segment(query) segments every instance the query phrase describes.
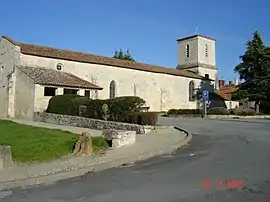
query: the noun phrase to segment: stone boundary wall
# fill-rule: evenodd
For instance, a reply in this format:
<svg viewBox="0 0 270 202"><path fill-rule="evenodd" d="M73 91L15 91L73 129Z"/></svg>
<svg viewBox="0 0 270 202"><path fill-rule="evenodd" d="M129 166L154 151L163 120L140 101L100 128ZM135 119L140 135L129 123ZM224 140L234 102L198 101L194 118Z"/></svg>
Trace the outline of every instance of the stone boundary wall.
<svg viewBox="0 0 270 202"><path fill-rule="evenodd" d="M35 112L34 115L34 121L41 122L50 123L60 125L67 125L71 126L87 128L99 130L109 129L116 130L121 130L136 131L137 134L144 134L151 131L156 129L156 127L154 126L145 126L134 124L125 123L119 122L107 121L82 117L57 114L42 112Z"/></svg>

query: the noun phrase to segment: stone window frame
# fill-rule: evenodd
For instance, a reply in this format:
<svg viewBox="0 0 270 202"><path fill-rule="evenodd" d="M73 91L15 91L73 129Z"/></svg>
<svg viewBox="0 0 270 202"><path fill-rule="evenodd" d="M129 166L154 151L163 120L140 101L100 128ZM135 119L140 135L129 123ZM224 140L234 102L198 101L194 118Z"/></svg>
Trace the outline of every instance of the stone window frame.
<svg viewBox="0 0 270 202"><path fill-rule="evenodd" d="M116 83L113 79L110 83L109 88L109 98L112 99L116 97Z"/></svg>
<svg viewBox="0 0 270 202"><path fill-rule="evenodd" d="M189 58L190 56L190 48L189 44L186 44L186 57Z"/></svg>
<svg viewBox="0 0 270 202"><path fill-rule="evenodd" d="M188 89L189 95L188 93L189 99L190 102L194 102L195 100L195 85L194 81L190 81L189 84Z"/></svg>

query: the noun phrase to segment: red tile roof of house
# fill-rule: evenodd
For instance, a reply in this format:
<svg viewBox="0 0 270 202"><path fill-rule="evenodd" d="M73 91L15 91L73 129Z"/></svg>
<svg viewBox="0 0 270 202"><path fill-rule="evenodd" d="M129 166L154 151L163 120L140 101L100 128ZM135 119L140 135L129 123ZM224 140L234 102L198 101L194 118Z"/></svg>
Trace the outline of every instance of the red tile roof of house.
<svg viewBox="0 0 270 202"><path fill-rule="evenodd" d="M87 81L80 78L72 74L68 73L45 68L36 67L16 66L29 77L37 84L44 85L62 87L68 87L86 89L90 89L101 90L104 89L100 87Z"/></svg>
<svg viewBox="0 0 270 202"><path fill-rule="evenodd" d="M215 92L224 99L227 100L231 100L232 98L233 93L239 88L238 86L234 85L228 85L224 86L221 86L219 90Z"/></svg>

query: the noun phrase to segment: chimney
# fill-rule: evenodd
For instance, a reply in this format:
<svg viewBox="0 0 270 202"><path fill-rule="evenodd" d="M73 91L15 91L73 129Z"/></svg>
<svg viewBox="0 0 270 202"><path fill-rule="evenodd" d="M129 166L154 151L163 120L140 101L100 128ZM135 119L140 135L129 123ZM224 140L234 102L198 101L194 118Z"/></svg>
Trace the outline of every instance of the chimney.
<svg viewBox="0 0 270 202"><path fill-rule="evenodd" d="M219 80L219 87L225 86L225 80Z"/></svg>

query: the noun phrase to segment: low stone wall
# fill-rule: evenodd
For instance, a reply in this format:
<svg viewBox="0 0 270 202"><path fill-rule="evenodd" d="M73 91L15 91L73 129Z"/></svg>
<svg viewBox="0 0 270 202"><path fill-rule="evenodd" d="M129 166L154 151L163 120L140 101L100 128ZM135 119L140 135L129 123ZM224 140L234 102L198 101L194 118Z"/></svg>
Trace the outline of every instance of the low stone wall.
<svg viewBox="0 0 270 202"><path fill-rule="evenodd" d="M115 130L119 130L136 131L137 134L144 134L151 131L156 129L156 127L154 126L145 126L134 124L125 123L108 121L87 118L75 116L70 116L66 115L56 114L41 112L35 112L34 115L34 121L43 122L61 125L67 125L86 128L101 130L108 129Z"/></svg>

